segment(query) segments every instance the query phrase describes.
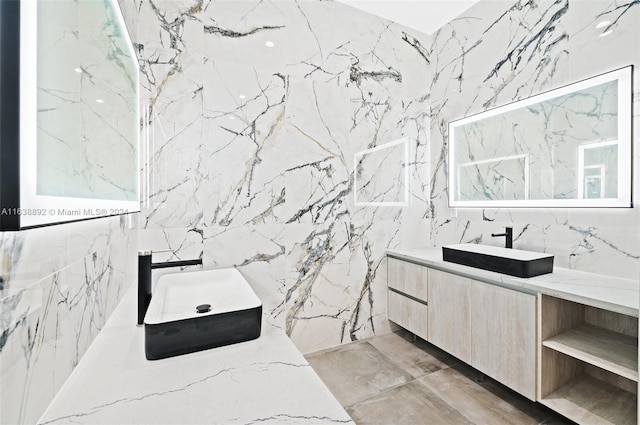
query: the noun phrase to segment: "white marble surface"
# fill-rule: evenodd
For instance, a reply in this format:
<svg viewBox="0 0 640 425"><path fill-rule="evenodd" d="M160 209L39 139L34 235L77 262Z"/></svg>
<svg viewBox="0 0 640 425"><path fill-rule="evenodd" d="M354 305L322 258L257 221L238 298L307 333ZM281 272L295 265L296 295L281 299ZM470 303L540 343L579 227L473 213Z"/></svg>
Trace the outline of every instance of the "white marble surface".
<svg viewBox="0 0 640 425"><path fill-rule="evenodd" d="M334 2L280 1L172 1L122 0L127 22L137 22L135 35L140 61L143 98L152 110L151 126L154 131L145 169L152 175L141 224L145 248L172 249L174 258L203 257L206 267L239 267L265 303L271 322L283 328L301 350L308 352L386 331L383 253L388 248L421 244L440 245L481 241L486 244L501 244L488 235L508 225L514 227L515 248L554 254L557 266L633 279L640 275L640 214L637 209L614 210L520 209L450 210L447 204L447 122L638 61L637 25L640 9L638 2L584 1L482 1L432 35L416 34L403 27ZM405 207L354 206L354 154L403 137L409 138L409 198ZM364 161L362 174L379 193L391 188L376 182L398 181L399 169L378 161ZM595 25L603 19L611 20L613 33L603 38Z"/></svg>
<svg viewBox="0 0 640 425"><path fill-rule="evenodd" d="M640 22L640 1L558 0L519 1L497 0L479 2L431 36L428 53L431 60L430 79L430 204L426 215L431 225L429 246L438 246L459 243L479 243L498 246L503 241L491 238L490 234L510 225L514 230L514 248L555 254L555 265L576 270L633 279L640 275L640 208L603 209L595 208L538 208L534 209L518 208L450 209L448 205L448 123L464 117L631 64L635 65L634 102L634 145L640 138L640 94L639 90L640 40L637 33ZM640 151L635 144L634 155L633 185L638 195L640 169ZM566 160L562 152L546 152L558 160ZM604 21L610 21L604 28L597 25ZM409 246L403 240L398 246Z"/></svg>
<svg viewBox="0 0 640 425"><path fill-rule="evenodd" d="M149 153L144 166L150 177L143 207L140 238L145 248L172 250L171 258L203 258L206 268L239 267L262 300L270 322L283 329L304 353L388 331L383 264L385 248L402 240L401 227L420 227L426 203L428 104L428 60L424 51L428 36L336 2L300 1L121 0L127 21L137 23L135 35L141 67L142 99L151 109ZM399 148L353 163L355 154L397 140L407 140L409 188L405 191L405 151ZM407 206L359 206L354 199L354 174L368 201L403 201Z"/></svg>
<svg viewBox="0 0 640 425"><path fill-rule="evenodd" d="M0 274L0 424L31 424L36 422L82 357L122 298L127 287L135 280L137 263L136 258L137 237L135 232L128 228L129 217L110 217L16 232L0 232L0 254L2 260Z"/></svg>
<svg viewBox="0 0 640 425"><path fill-rule="evenodd" d="M85 356L39 421L39 424L198 424L206 423L229 424L275 423L282 424L352 424L351 419L286 335L263 320L262 335L256 340L155 361L146 361L144 353L144 328L135 326L136 292L133 287L128 293Z"/></svg>
<svg viewBox="0 0 640 425"><path fill-rule="evenodd" d="M620 313L638 317L638 313L640 298L640 284L637 280L621 278L554 267L553 273L538 276L530 278L520 278L448 262L442 260L442 248L424 248L422 249L395 249L386 251L388 256L406 260L441 270L510 288L532 291Z"/></svg>

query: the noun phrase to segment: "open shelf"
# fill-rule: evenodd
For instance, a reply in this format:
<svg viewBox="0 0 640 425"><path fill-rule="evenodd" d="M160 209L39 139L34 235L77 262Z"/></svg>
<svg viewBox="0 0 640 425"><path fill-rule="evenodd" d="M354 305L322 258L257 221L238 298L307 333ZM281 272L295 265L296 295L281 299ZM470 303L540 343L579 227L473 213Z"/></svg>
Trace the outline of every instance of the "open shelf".
<svg viewBox="0 0 640 425"><path fill-rule="evenodd" d="M630 336L614 332L589 324L582 324L542 342L544 346L598 367L631 380L638 382L638 340Z"/></svg>
<svg viewBox="0 0 640 425"><path fill-rule="evenodd" d="M636 425L637 403L636 395L587 375L584 375L564 385L539 402L578 423L594 425L602 424L609 425Z"/></svg>

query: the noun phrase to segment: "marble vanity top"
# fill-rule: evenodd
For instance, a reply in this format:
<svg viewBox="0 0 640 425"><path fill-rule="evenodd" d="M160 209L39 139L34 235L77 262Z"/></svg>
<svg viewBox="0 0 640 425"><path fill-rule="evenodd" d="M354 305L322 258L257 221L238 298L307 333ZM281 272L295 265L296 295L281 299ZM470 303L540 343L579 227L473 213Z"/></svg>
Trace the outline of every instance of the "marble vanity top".
<svg viewBox="0 0 640 425"><path fill-rule="evenodd" d="M136 290L132 287L51 404L40 419L38 424L241 424L264 423L293 424L353 424L352 420L283 331L263 321L262 335L255 340L185 355L153 361L146 361L144 351L144 328L136 326Z"/></svg>
<svg viewBox="0 0 640 425"><path fill-rule="evenodd" d="M436 269L475 279L489 283L520 290L545 294L599 308L637 317L640 301L640 283L636 280L619 278L555 267L553 273L529 278L521 278L470 267L443 261L441 248L422 248L420 249L391 249L386 251L388 256L424 265Z"/></svg>

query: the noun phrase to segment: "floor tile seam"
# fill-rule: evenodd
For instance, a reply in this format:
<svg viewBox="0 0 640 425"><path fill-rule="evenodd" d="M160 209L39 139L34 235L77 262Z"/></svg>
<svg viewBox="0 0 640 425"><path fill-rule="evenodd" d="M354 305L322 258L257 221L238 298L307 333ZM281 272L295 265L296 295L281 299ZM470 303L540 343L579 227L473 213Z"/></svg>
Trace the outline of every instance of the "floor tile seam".
<svg viewBox="0 0 640 425"><path fill-rule="evenodd" d="M392 357L388 356L374 345L370 344L377 351L383 356L397 366L404 372L409 374L411 376L416 380L437 372L441 370L445 370L450 368L455 365L461 362L460 360L454 357L455 361L454 363L450 365L425 352L417 346L413 345L415 348L419 349L428 355L432 357L437 360L445 366L438 370L424 373L418 376L415 376L400 363L393 359Z"/></svg>
<svg viewBox="0 0 640 425"><path fill-rule="evenodd" d="M346 343L314 351L307 353L303 353L303 357L306 359L331 352L337 350L353 345L357 345L368 342L368 340L373 339L373 337L367 338L360 340L350 341Z"/></svg>
<svg viewBox="0 0 640 425"><path fill-rule="evenodd" d="M407 374L413 378L413 380L417 379L420 377L416 377L400 363L395 360L389 356L388 356L374 345L370 344L375 350L387 360L389 361L396 366L400 368L403 372Z"/></svg>
<svg viewBox="0 0 640 425"><path fill-rule="evenodd" d="M416 379L412 379L412 380L385 388L375 393L361 399L349 405L343 405L343 408L347 409L369 400L370 399L374 398L389 392L397 388L401 387L410 383L414 381L416 381Z"/></svg>
<svg viewBox="0 0 640 425"><path fill-rule="evenodd" d="M432 388L422 382L418 379L413 379L413 380L388 388L370 396L352 404L348 406L342 406L346 409L352 408L357 405L373 398L384 394L390 392L395 389L409 384L414 381L419 385L423 387L431 393L439 400L445 405L449 407L453 411L457 412L463 417L471 424L476 425L488 425L486 424L479 424L470 418L449 402L447 400L440 396L439 392L434 388ZM436 373L441 371L436 371Z"/></svg>
<svg viewBox="0 0 640 425"><path fill-rule="evenodd" d="M436 388L434 388L428 385L422 380L418 379L418 384L422 385L434 393L448 405L457 411L469 421L474 424L479 425L487 425L485 424L478 424L471 418L454 406L453 406L445 400L440 397L439 393ZM545 422L551 419L555 416L552 412L549 412L548 416L544 417L537 425L545 425ZM484 388L488 391L492 391L485 387L484 382L478 382L468 377L465 378L472 380L474 384ZM528 413L523 411L515 406L512 406L524 414L530 416ZM489 377L495 384L500 385L504 385L493 379ZM531 402L535 404L540 404L536 401L531 401ZM441 371L437 371L433 373L437 373ZM503 399L499 395L498 398Z"/></svg>
<svg viewBox="0 0 640 425"><path fill-rule="evenodd" d="M476 422L474 418L468 416L468 414L462 411L442 397L440 395L436 388L433 388L427 385L423 381L418 381L418 384L422 385L428 389L432 392L448 406L457 412L463 417L471 424L478 425L488 425L484 423L480 423ZM436 373L438 372L440 371L436 371Z"/></svg>

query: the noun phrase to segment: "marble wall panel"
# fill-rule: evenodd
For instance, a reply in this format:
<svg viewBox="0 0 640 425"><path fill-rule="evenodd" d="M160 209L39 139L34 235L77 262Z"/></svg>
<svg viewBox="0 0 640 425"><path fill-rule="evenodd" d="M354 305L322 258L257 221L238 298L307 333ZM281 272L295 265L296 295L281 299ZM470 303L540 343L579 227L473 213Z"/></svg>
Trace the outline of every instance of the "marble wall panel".
<svg viewBox="0 0 640 425"><path fill-rule="evenodd" d="M303 351L311 351L374 334L386 328L386 265L383 260L386 247L397 243L404 216L425 234L415 242L424 244L429 235L423 223L428 198L423 189L428 186L428 151L426 145L429 125L427 36L414 34L398 25L334 2L186 1L176 2L139 2L126 10L137 12L137 42L142 61L143 85L150 95L149 103L165 101L176 111L187 111L202 120L201 133L178 139L163 163L158 142L151 149L149 168L154 176L167 180L163 192L141 216L141 238L153 250L167 245L158 234L145 236L148 232L169 229L170 235L188 235L186 229L202 229L205 267L239 267L259 294L274 325L284 328ZM404 137L409 138L410 196L407 207L355 207L353 188L353 154ZM170 109L160 110L150 119L176 129L188 121ZM188 56L194 59L188 83L170 69ZM193 162L189 172L175 165ZM191 190L180 191L179 182ZM395 178L397 170L389 173L389 179ZM379 178L385 179L384 166Z"/></svg>
<svg viewBox="0 0 640 425"><path fill-rule="evenodd" d="M430 209L432 244L436 246L451 243L475 241L495 245L504 243L498 238L491 238L490 234L507 225L514 227L515 247L554 253L558 266L637 279L640 255L640 216L637 209L518 209L450 210L447 203L447 123L456 119L630 64L636 65L634 80L638 80L637 66L640 61L640 41L637 37L637 26L640 21L640 6L635 2L579 1L561 0L524 2L518 1L480 2L434 34L428 54L432 61L430 155L431 159L430 186L431 190ZM634 129L637 141L638 111L635 107ZM611 21L605 28L595 28L603 20ZM634 181L637 188L638 165L634 165ZM640 96L636 93L633 101L637 104Z"/></svg>
<svg viewBox="0 0 640 425"><path fill-rule="evenodd" d="M73 370L128 288L134 283L137 274L136 263L137 236L129 227L130 217L112 217L15 232L3 232L0 236L3 257L5 261L4 287L0 293L0 422L9 424L35 423Z"/></svg>

